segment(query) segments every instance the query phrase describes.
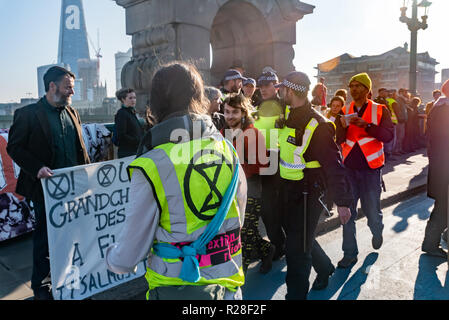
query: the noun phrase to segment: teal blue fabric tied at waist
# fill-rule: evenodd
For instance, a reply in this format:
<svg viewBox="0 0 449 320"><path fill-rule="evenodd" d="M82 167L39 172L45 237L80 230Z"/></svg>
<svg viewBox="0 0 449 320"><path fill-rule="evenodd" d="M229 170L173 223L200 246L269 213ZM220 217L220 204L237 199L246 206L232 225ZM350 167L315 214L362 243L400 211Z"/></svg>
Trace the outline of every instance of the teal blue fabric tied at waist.
<svg viewBox="0 0 449 320"><path fill-rule="evenodd" d="M206 246L218 233L221 228L233 201L235 197L238 185L239 175L239 158L234 156L235 162L233 177L230 184L223 198L221 205L214 217L207 226L203 234L195 241L189 245L185 246L180 249L175 246L168 243L158 243L153 246L154 253L161 258L172 259L184 258L184 259L179 278L184 281L192 283L197 283L200 279L200 271L198 259L195 257L198 255L206 255ZM225 140L228 144L233 152L236 152L233 146L229 141Z"/></svg>

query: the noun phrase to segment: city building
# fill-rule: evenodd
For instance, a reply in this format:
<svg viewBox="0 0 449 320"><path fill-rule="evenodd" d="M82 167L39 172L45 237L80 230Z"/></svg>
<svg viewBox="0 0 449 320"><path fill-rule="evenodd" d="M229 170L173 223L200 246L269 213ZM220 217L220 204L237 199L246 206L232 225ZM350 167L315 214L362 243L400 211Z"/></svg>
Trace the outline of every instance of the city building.
<svg viewBox="0 0 449 320"><path fill-rule="evenodd" d="M23 106L19 103L15 102L11 102L9 103L0 103L0 116L12 116L14 113L14 111ZM6 128L6 126L1 126L1 128ZM9 122L8 123L9 125Z"/></svg>
<svg viewBox="0 0 449 320"><path fill-rule="evenodd" d="M77 61L78 67L79 78L82 79L81 94L81 100L94 101L94 97L93 92L95 87L99 86L100 81L99 76L98 60L84 59L80 59Z"/></svg>
<svg viewBox="0 0 449 320"><path fill-rule="evenodd" d="M449 79L449 68L447 69L442 69L442 82L440 83L443 83Z"/></svg>
<svg viewBox="0 0 449 320"><path fill-rule="evenodd" d="M78 101L82 100L82 94L83 80L81 79L75 79L74 90L74 94L72 98L72 101Z"/></svg>
<svg viewBox="0 0 449 320"><path fill-rule="evenodd" d="M102 103L103 113L109 115L115 115L118 110L121 106L121 104L115 97L113 98L105 98Z"/></svg>
<svg viewBox="0 0 449 320"><path fill-rule="evenodd" d="M409 88L409 76L410 54L407 43L403 47L399 47L379 55L356 57L346 53L340 56L318 65L318 78L325 77L325 83L328 89L328 98L330 99L338 89L344 88L348 89L348 82L353 75L363 72L367 72L373 80L373 95L376 96L379 88L384 87L390 89ZM417 59L417 92L425 102L432 100L432 91L434 90L436 73L435 66L439 63L426 52L418 54Z"/></svg>
<svg viewBox="0 0 449 320"><path fill-rule="evenodd" d="M21 98L20 102L0 103L0 116L13 116L15 111L18 109L31 104L37 103L40 99L30 98Z"/></svg>
<svg viewBox="0 0 449 320"><path fill-rule="evenodd" d="M435 89L441 89L442 84L449 79L449 69L442 69L441 74L441 82L435 83Z"/></svg>
<svg viewBox="0 0 449 320"><path fill-rule="evenodd" d="M61 7L60 30L59 39L58 60L58 64L62 63L70 66L72 72L79 78L78 61L80 59L90 59L87 31L82 0L62 0Z"/></svg>
<svg viewBox="0 0 449 320"><path fill-rule="evenodd" d="M44 66L38 68L38 83L39 97L42 97L45 93L43 81L43 76L49 68L56 65L64 67L72 71L76 76L75 85L74 89L75 93L72 99L74 106L91 113L93 109L102 107L103 100L107 95L107 90L106 85L103 86L100 81L100 49L93 48L96 52L97 59L91 59L89 52L88 37L82 0L61 0L61 11L58 56L58 63L50 65Z"/></svg>
<svg viewBox="0 0 449 320"><path fill-rule="evenodd" d="M121 80L121 76L122 70L126 63L130 61L132 57L132 50L131 48L126 52L117 52L115 55L115 61L116 81L116 89L117 91L121 89L122 87Z"/></svg>

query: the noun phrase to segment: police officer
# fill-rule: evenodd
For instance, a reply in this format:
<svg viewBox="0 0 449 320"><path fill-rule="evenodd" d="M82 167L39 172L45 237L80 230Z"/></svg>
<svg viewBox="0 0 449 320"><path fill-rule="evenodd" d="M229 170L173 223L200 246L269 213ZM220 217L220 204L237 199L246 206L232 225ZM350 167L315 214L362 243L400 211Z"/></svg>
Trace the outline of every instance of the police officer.
<svg viewBox="0 0 449 320"><path fill-rule="evenodd" d="M335 125L313 109L307 97L310 85L310 81L306 74L299 72L291 72L279 86L281 92L281 96L290 107L290 113L285 126L281 131L279 139L280 153L281 198L280 205L283 216L283 225L286 232L287 288L286 300L306 300L309 289L309 278L312 265L312 251L314 252L313 263L319 276L326 279L335 271L333 265L315 240L315 232L323 206L320 200L326 185L332 198L338 207L338 213L342 224L346 224L351 215L349 207L352 201L350 186L345 179L345 170L342 165L341 156L334 139L335 135Z"/></svg>
<svg viewBox="0 0 449 320"><path fill-rule="evenodd" d="M174 300L185 299L199 300L210 299L222 299L235 294L244 283L240 235L244 217L247 190L245 176L232 145L223 138L206 114L207 104L203 94L203 80L193 65L178 62L174 62L161 68L155 75L153 80L150 105L158 122L143 139L138 157L128 168L131 179L130 193L132 205L117 243L109 248L106 255L108 269L119 274L132 272L137 264L149 254L150 258L146 276L149 284L148 300L168 299Z"/></svg>
<svg viewBox="0 0 449 320"><path fill-rule="evenodd" d="M258 106L257 111L254 115L255 120L254 127L258 129L264 137L266 142L266 148L269 154L270 164L269 169L261 176L262 186L261 207L262 219L267 231L267 235L270 241L275 245L276 249L274 260L280 259L285 253L285 235L282 229L281 221L279 211L277 207L279 196L279 185L280 181L278 169L279 150L277 136L278 138L280 124L285 118L285 107L278 95L278 88L275 87L279 81L276 73L272 70L265 70L258 78L257 84L259 88L262 100L261 104Z"/></svg>
<svg viewBox="0 0 449 320"><path fill-rule="evenodd" d="M223 77L223 86L221 89L221 91L225 99L225 96L231 93L240 93L240 92L242 88L242 84L245 79L242 75L238 70L230 69L225 73L224 79Z"/></svg>
<svg viewBox="0 0 449 320"><path fill-rule="evenodd" d="M226 71L226 72L222 81L223 86L220 88L221 94L222 92L220 108L219 112L224 115L224 101L228 96L230 94L235 93L239 94L242 90L243 82L247 78L244 78L239 70L234 69L230 69Z"/></svg>

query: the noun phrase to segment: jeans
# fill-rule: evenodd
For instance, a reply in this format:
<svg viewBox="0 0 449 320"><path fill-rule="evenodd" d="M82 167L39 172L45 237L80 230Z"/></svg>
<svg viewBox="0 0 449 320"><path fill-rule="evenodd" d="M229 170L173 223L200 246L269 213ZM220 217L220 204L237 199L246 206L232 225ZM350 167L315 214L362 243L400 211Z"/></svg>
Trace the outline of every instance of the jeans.
<svg viewBox="0 0 449 320"><path fill-rule="evenodd" d="M310 284L309 281L312 265L312 249L320 250L315 244L315 233L319 218L323 208L321 204L318 200L320 193L318 189L310 188L307 197L306 219L304 216L304 204L303 186L301 182L281 180L281 211L283 214L283 226L286 232L286 252L287 272L286 279L287 291L286 300L303 300L307 299Z"/></svg>
<svg viewBox="0 0 449 320"><path fill-rule="evenodd" d="M33 266L31 282L31 288L35 291L44 287L50 287L50 267L49 254L48 241L45 206L43 199L33 199L34 210L35 214L35 223L33 235Z"/></svg>
<svg viewBox="0 0 449 320"><path fill-rule="evenodd" d="M368 225L373 236L381 236L384 228L380 203L381 189L381 169L355 170L348 168L348 176L352 189L354 201L350 208L351 210L351 218L347 224L343 226L343 244L342 248L345 256L352 257L356 257L358 254L358 250L356 236L356 228L355 221L357 217L357 207L358 201L360 198L362 210L368 220Z"/></svg>

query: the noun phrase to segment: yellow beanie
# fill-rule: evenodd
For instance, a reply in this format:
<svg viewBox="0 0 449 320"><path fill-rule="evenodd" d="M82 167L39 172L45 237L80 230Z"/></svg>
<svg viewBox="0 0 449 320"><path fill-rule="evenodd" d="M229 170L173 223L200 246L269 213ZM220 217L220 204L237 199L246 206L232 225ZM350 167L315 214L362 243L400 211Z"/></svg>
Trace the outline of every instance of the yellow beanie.
<svg viewBox="0 0 449 320"><path fill-rule="evenodd" d="M361 73L352 77L349 83L350 84L354 81L356 81L362 84L371 91L372 89L372 81L368 74L366 73Z"/></svg>

